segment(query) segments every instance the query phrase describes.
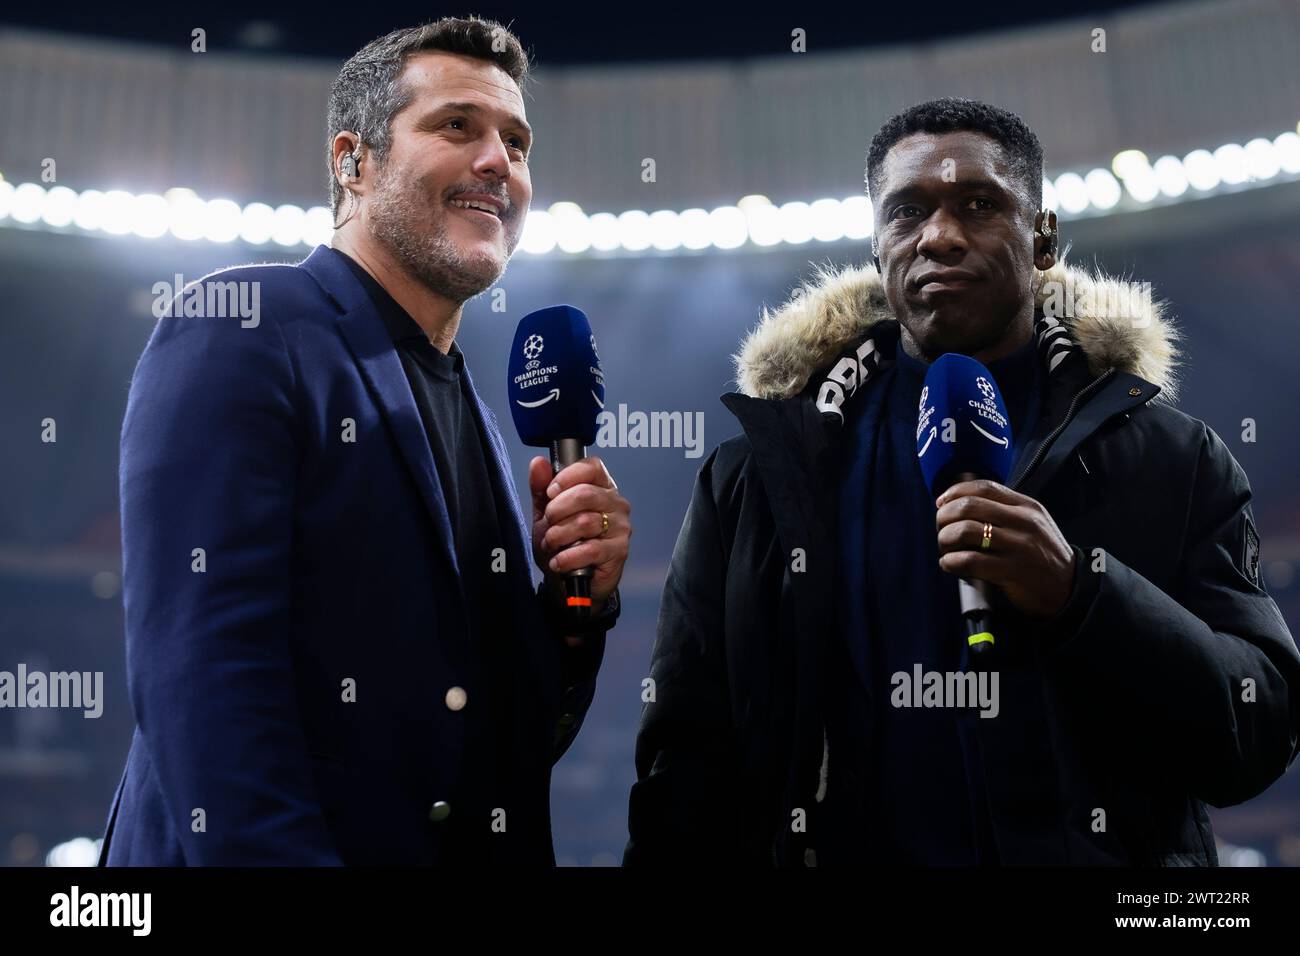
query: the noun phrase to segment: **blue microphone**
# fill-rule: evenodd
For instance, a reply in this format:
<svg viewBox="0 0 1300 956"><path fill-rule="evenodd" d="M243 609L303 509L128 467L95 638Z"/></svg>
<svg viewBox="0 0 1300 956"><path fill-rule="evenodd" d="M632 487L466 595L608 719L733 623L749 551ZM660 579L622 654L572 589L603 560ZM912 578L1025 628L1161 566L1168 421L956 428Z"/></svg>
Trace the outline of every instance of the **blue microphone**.
<svg viewBox="0 0 1300 956"><path fill-rule="evenodd" d="M916 437L918 458L927 487L934 498L955 483L980 478L1005 483L1013 464L1012 435L1008 412L993 376L980 362L959 353L946 353L931 364L922 389ZM988 657L995 643L991 625L992 607L988 597L989 583L960 577L958 586L962 614L967 623L969 652L975 657Z"/></svg>
<svg viewBox="0 0 1300 956"><path fill-rule="evenodd" d="M554 473L585 457L586 446L595 442L598 412L603 409L605 397L603 374L587 315L570 305L558 305L529 313L520 320L511 349L508 376L508 391L512 417L521 440L525 445L549 448ZM565 572L566 604L575 623L590 617L592 566Z"/></svg>

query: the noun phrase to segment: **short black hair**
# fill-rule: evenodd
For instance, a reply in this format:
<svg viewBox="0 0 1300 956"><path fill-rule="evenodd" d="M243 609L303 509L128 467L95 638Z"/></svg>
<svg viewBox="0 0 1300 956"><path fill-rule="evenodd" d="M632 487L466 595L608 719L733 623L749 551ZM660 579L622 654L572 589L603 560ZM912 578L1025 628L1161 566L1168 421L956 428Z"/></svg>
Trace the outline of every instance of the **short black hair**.
<svg viewBox="0 0 1300 956"><path fill-rule="evenodd" d="M879 176L886 155L897 142L914 133L938 134L962 131L982 133L999 143L1005 152L1012 172L1025 186L1027 199L1037 208L1042 206L1043 150L1037 136L1018 116L1001 108L970 99L946 97L915 105L890 118L873 137L868 151L866 172L868 192L873 201L879 197Z"/></svg>
<svg viewBox="0 0 1300 956"><path fill-rule="evenodd" d="M328 102L326 147L331 208L337 213L343 194L334 171L333 140L338 131L354 131L371 152L377 164L385 160L390 144L392 118L410 103L412 94L398 79L409 57L419 52L440 51L464 55L497 64L523 91L530 73L530 58L517 37L496 21L471 16L466 18L446 17L414 27L394 31L367 44L343 65L332 85Z"/></svg>

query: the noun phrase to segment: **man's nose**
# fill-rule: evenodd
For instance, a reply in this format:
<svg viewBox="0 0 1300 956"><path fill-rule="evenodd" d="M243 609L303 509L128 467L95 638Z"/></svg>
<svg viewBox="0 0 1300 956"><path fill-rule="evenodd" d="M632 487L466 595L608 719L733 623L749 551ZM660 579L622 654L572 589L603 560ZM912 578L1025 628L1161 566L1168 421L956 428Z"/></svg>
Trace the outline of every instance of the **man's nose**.
<svg viewBox="0 0 1300 956"><path fill-rule="evenodd" d="M924 225L917 247L919 253L933 259L945 259L965 252L969 247L963 231L956 218L942 210L937 210Z"/></svg>
<svg viewBox="0 0 1300 956"><path fill-rule="evenodd" d="M492 136L485 139L474 160L473 170L477 176L509 180L511 173L510 159L505 145L498 137Z"/></svg>

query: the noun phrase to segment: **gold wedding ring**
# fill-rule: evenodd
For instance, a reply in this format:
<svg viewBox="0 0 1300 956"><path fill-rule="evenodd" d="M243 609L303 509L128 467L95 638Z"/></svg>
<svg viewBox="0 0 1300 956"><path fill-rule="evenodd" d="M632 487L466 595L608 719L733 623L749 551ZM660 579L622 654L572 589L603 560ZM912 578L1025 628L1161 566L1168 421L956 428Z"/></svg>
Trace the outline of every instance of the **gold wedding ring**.
<svg viewBox="0 0 1300 956"><path fill-rule="evenodd" d="M607 513L601 513L602 523L602 528L600 534L601 538L605 535L609 528L609 517Z"/></svg>
<svg viewBox="0 0 1300 956"><path fill-rule="evenodd" d="M991 538L993 530L991 523L984 523L982 532L983 536L980 546L981 550L988 550L991 546Z"/></svg>

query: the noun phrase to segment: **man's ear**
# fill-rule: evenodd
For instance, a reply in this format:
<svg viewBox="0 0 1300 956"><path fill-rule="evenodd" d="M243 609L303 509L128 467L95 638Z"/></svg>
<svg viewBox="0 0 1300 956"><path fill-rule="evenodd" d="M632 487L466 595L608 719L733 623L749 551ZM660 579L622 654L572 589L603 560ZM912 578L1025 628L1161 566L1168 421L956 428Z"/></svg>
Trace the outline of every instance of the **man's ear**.
<svg viewBox="0 0 1300 956"><path fill-rule="evenodd" d="M333 170L335 177L345 188L350 183L355 183L360 177L360 167L363 151L358 137L350 131L340 131L334 138L332 146Z"/></svg>
<svg viewBox="0 0 1300 956"><path fill-rule="evenodd" d="M1057 260L1059 237L1056 212L1045 207L1037 212L1034 219L1034 265L1040 271L1047 271L1055 265Z"/></svg>

